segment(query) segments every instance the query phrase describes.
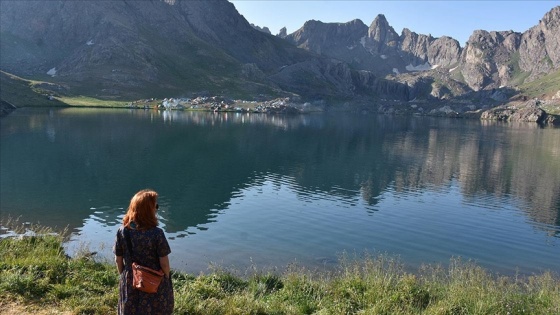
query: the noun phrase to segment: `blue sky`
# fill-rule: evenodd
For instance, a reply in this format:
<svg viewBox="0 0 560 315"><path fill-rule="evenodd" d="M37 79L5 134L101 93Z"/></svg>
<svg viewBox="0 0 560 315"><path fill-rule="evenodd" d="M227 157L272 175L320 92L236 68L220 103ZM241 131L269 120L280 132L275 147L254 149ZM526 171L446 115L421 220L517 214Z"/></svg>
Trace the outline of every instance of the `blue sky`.
<svg viewBox="0 0 560 315"><path fill-rule="evenodd" d="M241 14L251 23L264 27L268 27L273 34L277 34L280 29L285 26L289 33L296 31L308 20L319 20L323 22L347 22L357 18L369 26L378 14L384 14L391 26L400 34L403 28L408 28L412 31L422 34L430 34L435 37L446 35L455 38L463 46L474 30L481 29L489 31L499 31L510 30L522 32L537 24L544 14L554 7L560 5L560 1L388 1L348 0L344 1L336 0L309 0L305 1L287 0L230 0Z"/></svg>

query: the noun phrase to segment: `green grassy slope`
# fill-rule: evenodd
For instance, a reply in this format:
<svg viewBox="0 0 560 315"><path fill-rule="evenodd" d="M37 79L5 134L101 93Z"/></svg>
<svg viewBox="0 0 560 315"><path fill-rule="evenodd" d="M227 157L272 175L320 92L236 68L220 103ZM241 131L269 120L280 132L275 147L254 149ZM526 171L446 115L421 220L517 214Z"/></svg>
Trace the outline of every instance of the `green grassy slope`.
<svg viewBox="0 0 560 315"><path fill-rule="evenodd" d="M520 89L522 93L530 97L537 97L541 98L550 97L556 94L560 89L560 69L539 79L520 85Z"/></svg>
<svg viewBox="0 0 560 315"><path fill-rule="evenodd" d="M123 101L107 100L79 95L72 95L68 93L67 87L50 82L25 79L3 71L0 71L0 99L18 108L23 107L54 107L77 106L112 107L124 107L128 101Z"/></svg>
<svg viewBox="0 0 560 315"><path fill-rule="evenodd" d="M44 82L27 80L0 70L0 99L1 99L17 107L34 106L40 107L41 106L51 107L56 106L64 106L65 104L55 99L53 100L48 99L49 92L43 88L47 87L51 84Z"/></svg>

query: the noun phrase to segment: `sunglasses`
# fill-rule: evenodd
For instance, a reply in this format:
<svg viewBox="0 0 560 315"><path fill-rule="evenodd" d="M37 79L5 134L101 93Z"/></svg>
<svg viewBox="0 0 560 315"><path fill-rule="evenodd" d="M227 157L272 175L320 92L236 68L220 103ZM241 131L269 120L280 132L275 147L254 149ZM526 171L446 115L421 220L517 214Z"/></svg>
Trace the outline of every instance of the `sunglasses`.
<svg viewBox="0 0 560 315"><path fill-rule="evenodd" d="M158 209L159 211L159 204L156 203L155 207L157 211Z"/></svg>

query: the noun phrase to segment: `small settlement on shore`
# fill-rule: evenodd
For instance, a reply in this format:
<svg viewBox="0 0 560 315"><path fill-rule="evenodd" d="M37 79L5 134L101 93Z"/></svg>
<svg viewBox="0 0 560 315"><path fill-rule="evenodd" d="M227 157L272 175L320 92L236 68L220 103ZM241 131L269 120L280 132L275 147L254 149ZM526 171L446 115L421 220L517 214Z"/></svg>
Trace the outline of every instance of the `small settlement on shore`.
<svg viewBox="0 0 560 315"><path fill-rule="evenodd" d="M294 102L289 98L279 98L270 100L262 101L233 100L217 96L208 97L204 96L200 96L195 98L165 98L162 100L152 98L140 100L128 103L127 107L132 108L179 110L195 110L221 112L221 111L232 112L278 113L289 114L295 114L314 111L320 111L319 107L315 106L310 103L298 103Z"/></svg>

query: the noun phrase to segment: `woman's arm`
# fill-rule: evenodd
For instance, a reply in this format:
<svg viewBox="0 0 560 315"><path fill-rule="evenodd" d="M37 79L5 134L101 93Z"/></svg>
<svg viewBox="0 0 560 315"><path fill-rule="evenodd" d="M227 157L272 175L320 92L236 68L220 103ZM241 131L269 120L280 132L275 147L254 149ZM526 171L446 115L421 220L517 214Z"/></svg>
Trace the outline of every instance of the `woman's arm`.
<svg viewBox="0 0 560 315"><path fill-rule="evenodd" d="M123 270L124 267L123 258L122 256L115 256L115 261L117 268L119 274L121 274Z"/></svg>
<svg viewBox="0 0 560 315"><path fill-rule="evenodd" d="M170 276L170 267L169 260L168 256L164 256L159 258L160 265L162 269L162 270L165 274L165 275L168 279Z"/></svg>

